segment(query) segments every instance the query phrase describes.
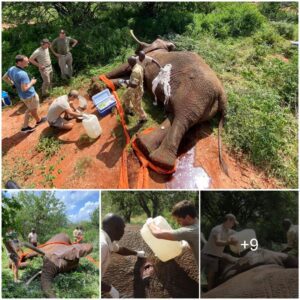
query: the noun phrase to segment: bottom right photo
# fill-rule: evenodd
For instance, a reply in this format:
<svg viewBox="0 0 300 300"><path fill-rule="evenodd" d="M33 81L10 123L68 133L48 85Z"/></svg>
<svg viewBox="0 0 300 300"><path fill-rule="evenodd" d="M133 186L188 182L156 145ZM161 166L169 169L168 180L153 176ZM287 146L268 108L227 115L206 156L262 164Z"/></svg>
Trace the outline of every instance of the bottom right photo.
<svg viewBox="0 0 300 300"><path fill-rule="evenodd" d="M292 191L203 191L201 195L201 292L201 298L298 298L298 192Z"/></svg>

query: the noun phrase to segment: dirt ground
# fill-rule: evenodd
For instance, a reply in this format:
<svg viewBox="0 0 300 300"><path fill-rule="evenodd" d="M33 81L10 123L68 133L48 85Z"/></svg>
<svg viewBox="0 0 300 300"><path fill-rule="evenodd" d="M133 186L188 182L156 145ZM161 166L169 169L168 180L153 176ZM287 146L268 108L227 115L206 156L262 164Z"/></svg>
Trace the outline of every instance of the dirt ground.
<svg viewBox="0 0 300 300"><path fill-rule="evenodd" d="M20 132L24 116L25 109L22 103L2 110L2 168L3 180L14 179L21 187L34 188L78 188L87 189L91 188L112 189L118 188L121 156L124 143L121 127L117 120L116 115L108 115L101 119L93 105L89 99L87 111L98 116L103 132L100 138L95 141L89 140L80 121L71 121L76 124L70 132L59 132L49 127L47 122L41 125L32 133L26 134ZM178 160L179 166L187 150L194 149L194 162L191 168L197 167L203 168L210 178L210 188L226 189L253 188L269 189L281 187L278 182L252 166L243 159L242 155L233 155L223 146L223 156L229 170L229 178L224 174L219 166L217 136L211 133L209 124L204 124L191 130L183 142L181 148L181 155ZM36 146L42 136L56 136L61 142L61 147L53 157L46 159L44 153L36 151ZM176 178L176 174L172 176L160 175L150 171L149 189L162 189L170 187L169 183ZM133 152L129 149L128 162L128 172L130 188L135 188L139 169L139 161ZM53 99L47 99L41 104L40 115L45 116ZM186 182L186 186L182 182L194 180L187 177L191 169L187 168L182 180L179 189L191 186ZM34 125L33 119L30 125ZM176 185L171 187L176 189Z"/></svg>

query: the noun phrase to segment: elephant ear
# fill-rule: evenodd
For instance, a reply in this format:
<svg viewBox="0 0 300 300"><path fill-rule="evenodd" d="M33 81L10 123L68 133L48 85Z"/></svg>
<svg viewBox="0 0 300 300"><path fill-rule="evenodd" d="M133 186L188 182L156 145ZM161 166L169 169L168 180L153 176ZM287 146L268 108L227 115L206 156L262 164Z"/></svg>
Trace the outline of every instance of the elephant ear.
<svg viewBox="0 0 300 300"><path fill-rule="evenodd" d="M65 252L62 258L72 261L73 260L78 259L87 255L92 252L93 248L91 244L76 244L71 246L70 246L68 250L66 251Z"/></svg>

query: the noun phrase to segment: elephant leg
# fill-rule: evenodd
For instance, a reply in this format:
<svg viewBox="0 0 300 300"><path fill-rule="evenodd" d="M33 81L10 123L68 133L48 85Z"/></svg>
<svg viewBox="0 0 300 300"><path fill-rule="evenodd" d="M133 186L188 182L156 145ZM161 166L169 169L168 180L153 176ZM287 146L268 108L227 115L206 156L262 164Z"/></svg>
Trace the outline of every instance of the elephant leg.
<svg viewBox="0 0 300 300"><path fill-rule="evenodd" d="M160 126L160 127L154 130L147 134L145 134L141 133L137 135L137 137L136 141L138 146L141 150L146 156L149 156L149 154L158 148L167 134L171 126L171 122L169 118L167 118Z"/></svg>
<svg viewBox="0 0 300 300"><path fill-rule="evenodd" d="M45 258L43 264L42 272L41 277L41 286L42 290L47 298L56 298L56 295L53 287L52 282L58 271L58 267L52 262L47 258Z"/></svg>
<svg viewBox="0 0 300 300"><path fill-rule="evenodd" d="M182 139L184 135L190 127L195 124L190 124L190 121L182 118L181 120L175 117L171 127L168 131L167 134L159 147L149 155L152 162L161 167L167 169L172 169L174 166L176 161L178 148Z"/></svg>

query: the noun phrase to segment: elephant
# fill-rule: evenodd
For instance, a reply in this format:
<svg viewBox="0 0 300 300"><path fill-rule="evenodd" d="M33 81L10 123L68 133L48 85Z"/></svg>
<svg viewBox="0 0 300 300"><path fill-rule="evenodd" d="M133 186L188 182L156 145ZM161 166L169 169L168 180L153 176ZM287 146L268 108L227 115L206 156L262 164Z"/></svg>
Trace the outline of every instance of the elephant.
<svg viewBox="0 0 300 300"><path fill-rule="evenodd" d="M202 298L264 298L268 297L275 298L298 298L298 260L285 254L264 249L259 249L256 251L249 251L241 258L229 258L225 255L220 264L220 270L217 281L217 286L211 290L202 294Z"/></svg>
<svg viewBox="0 0 300 300"><path fill-rule="evenodd" d="M61 273L68 272L74 270L78 267L80 258L85 256L92 252L93 246L87 243L73 244L68 236L64 233L61 233L54 236L44 244L47 244L40 249L33 246L29 246L33 251L30 252L23 257L22 256L22 261L26 261L28 259L36 256L42 253L43 255L43 263L41 277L41 287L46 297L53 298L56 296L52 286L52 282L55 276Z"/></svg>
<svg viewBox="0 0 300 300"><path fill-rule="evenodd" d="M120 293L120 297L131 298L199 298L199 271L192 252L189 248L183 250L183 252L180 256L166 262L161 262L153 253L141 237L140 232L141 227L137 225L126 225L125 233L118 245L134 249L139 249L145 251L147 258L138 258L134 256L121 256L117 254L113 254L110 264L103 278L103 281L112 284Z"/></svg>
<svg viewBox="0 0 300 300"><path fill-rule="evenodd" d="M139 133L136 140L138 146L145 156L156 166L169 170L173 169L175 165L178 153L178 149L184 136L190 128L197 124L210 120L218 113L220 113L218 141L219 153L219 161L222 169L228 175L227 167L222 158L221 151L221 132L226 112L227 102L227 98L222 84L215 73L198 54L186 51L175 51L175 45L171 42L160 39L159 38L150 44L139 41L131 31L133 37L139 45L138 51L143 50L147 56L154 58L161 66L172 65L169 83L171 94L165 106L167 117L159 127L147 134ZM144 68L144 82L146 90L161 103L165 102L164 85L160 83L155 90L155 96L152 90L152 82L156 78L160 71L159 67L153 63L147 63ZM125 63L104 75L114 83L115 87L119 87L119 79L128 78L131 72L129 65ZM95 85L95 81L93 81L91 91L96 92ZM102 84L99 88L99 91L103 88Z"/></svg>

